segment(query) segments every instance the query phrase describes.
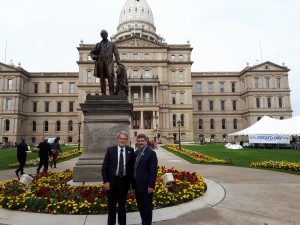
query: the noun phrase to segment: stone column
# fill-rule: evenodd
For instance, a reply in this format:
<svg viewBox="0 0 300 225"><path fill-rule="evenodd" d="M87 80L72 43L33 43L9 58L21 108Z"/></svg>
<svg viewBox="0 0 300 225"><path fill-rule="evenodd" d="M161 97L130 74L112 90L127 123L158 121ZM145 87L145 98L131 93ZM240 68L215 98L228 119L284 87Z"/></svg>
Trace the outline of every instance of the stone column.
<svg viewBox="0 0 300 225"><path fill-rule="evenodd" d="M141 124L140 122L141 126L140 129L144 129L144 120L142 119L144 119L143 115L143 111L140 111L141 115L140 113L141 117Z"/></svg>
<svg viewBox="0 0 300 225"><path fill-rule="evenodd" d="M140 101L142 105L144 100L143 97L143 86L140 87L141 93L141 100Z"/></svg>
<svg viewBox="0 0 300 225"><path fill-rule="evenodd" d="M83 152L79 159L75 165L74 169L73 182L98 182L102 181L102 177L101 172L103 160L107 149L109 147L117 144L117 136L118 132L123 131L129 132L129 125L130 123L129 118L133 109L133 105L128 102L126 95L116 95L114 96L87 96L87 100L83 103L79 104L84 115L83 126L84 124L83 142Z"/></svg>
<svg viewBox="0 0 300 225"><path fill-rule="evenodd" d="M155 105L155 88L153 85L152 90L152 104Z"/></svg>

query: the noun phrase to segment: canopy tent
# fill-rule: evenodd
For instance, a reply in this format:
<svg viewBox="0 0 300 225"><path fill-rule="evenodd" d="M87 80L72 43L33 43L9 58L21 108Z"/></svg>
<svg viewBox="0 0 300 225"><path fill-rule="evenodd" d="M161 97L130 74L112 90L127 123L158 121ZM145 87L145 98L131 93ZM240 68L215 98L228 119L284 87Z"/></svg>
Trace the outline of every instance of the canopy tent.
<svg viewBox="0 0 300 225"><path fill-rule="evenodd" d="M265 116L249 127L243 130L233 133L227 135L229 136L250 135L300 135L300 116L293 117L288 119L281 120L279 119L275 119L268 116Z"/></svg>
<svg viewBox="0 0 300 225"><path fill-rule="evenodd" d="M249 143L260 143L281 144L290 144L290 136L295 135L300 135L300 116L295 117L283 120L275 119L268 116L264 116L264 117L251 126L243 130L233 133L227 135L230 136L234 136L247 135L249 139Z"/></svg>

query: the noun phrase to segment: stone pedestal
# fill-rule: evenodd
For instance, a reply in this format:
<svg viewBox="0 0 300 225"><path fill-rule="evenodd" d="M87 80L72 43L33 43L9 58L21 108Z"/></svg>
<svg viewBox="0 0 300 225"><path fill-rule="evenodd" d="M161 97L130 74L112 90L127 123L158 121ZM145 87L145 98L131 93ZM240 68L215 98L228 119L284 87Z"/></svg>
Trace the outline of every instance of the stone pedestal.
<svg viewBox="0 0 300 225"><path fill-rule="evenodd" d="M133 105L128 102L126 95L116 95L114 96L88 96L85 102L79 105L80 106L84 116L83 126L84 124L83 147L83 152L78 161L75 165L73 179L74 182L97 182L102 181L102 177L101 172L102 164L107 148L117 144L117 134L121 131L125 131L129 133L130 117L133 110Z"/></svg>

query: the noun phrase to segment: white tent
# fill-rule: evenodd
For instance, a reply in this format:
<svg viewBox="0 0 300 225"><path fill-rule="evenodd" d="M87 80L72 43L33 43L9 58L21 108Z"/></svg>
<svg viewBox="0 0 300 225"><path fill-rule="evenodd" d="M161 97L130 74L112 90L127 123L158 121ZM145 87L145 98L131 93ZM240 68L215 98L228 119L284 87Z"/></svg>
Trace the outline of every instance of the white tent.
<svg viewBox="0 0 300 225"><path fill-rule="evenodd" d="M288 144L290 141L290 136L295 135L300 135L300 116L295 117L283 120L275 119L268 116L264 116L264 117L251 126L243 130L233 133L227 135L230 136L234 136L247 135L249 138L249 143L277 143Z"/></svg>

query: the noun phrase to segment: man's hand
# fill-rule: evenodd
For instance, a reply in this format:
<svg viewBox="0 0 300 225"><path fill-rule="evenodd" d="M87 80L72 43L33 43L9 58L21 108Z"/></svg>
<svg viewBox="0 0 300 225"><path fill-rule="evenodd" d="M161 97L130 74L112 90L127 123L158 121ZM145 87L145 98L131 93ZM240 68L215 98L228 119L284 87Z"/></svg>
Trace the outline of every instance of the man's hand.
<svg viewBox="0 0 300 225"><path fill-rule="evenodd" d="M103 188L107 191L110 190L110 182L107 182L103 184Z"/></svg>
<svg viewBox="0 0 300 225"><path fill-rule="evenodd" d="M154 190L153 188L148 187L148 194L152 193Z"/></svg>

